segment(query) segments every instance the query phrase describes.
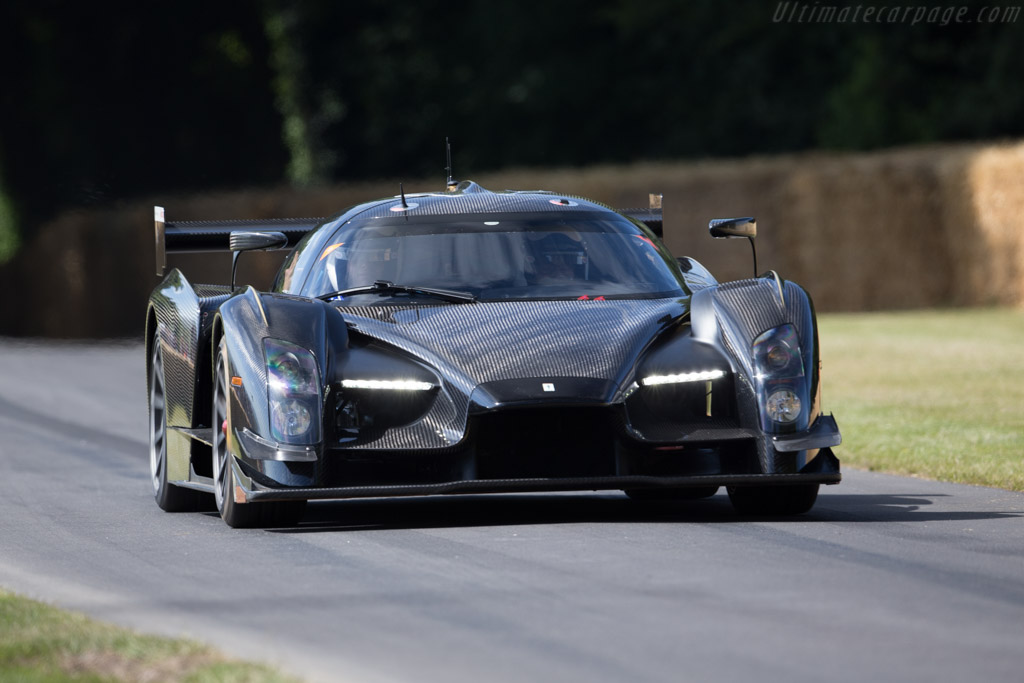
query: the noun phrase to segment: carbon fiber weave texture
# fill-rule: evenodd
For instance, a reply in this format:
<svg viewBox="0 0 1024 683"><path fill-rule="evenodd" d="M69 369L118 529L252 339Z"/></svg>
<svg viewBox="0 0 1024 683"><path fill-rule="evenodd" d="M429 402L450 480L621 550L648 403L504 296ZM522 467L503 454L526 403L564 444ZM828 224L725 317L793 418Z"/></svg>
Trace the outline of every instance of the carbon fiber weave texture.
<svg viewBox="0 0 1024 683"><path fill-rule="evenodd" d="M338 308L359 332L393 345L435 367L445 376L445 387L426 416L412 425L392 430L378 440L354 448L388 449L449 447L461 439L466 427L470 394L479 384L499 380L541 377L579 377L615 380L628 371L634 359L662 325L685 310L675 299L619 302L565 301L489 303L467 305L411 307L386 306Z"/></svg>
<svg viewBox="0 0 1024 683"><path fill-rule="evenodd" d="M680 315L686 310L675 298L637 301L561 301L493 302L468 305L409 308L391 307L342 307L338 310L357 326L359 332L395 345L414 355L422 357L424 350L465 373L462 389L468 393L478 384L497 380L539 377L575 377L614 380L667 321Z"/></svg>
<svg viewBox="0 0 1024 683"><path fill-rule="evenodd" d="M786 323L793 323L803 341L809 340L813 334L806 294L795 284L787 281L783 283L784 306L780 300L775 280L751 279L722 284L713 292L716 314L724 338L734 355L741 359L747 359L754 339L765 331Z"/></svg>

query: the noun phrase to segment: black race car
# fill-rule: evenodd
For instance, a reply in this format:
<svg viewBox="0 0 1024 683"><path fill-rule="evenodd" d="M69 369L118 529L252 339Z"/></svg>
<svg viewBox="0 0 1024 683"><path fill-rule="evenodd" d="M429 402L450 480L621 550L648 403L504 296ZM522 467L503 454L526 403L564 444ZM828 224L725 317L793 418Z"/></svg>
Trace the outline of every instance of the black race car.
<svg viewBox="0 0 1024 683"><path fill-rule="evenodd" d="M307 500L515 491L622 490L636 499L707 497L724 485L737 511L750 514L798 514L812 508L820 485L840 482L839 463L830 449L841 442L835 419L821 413L817 325L811 301L804 289L771 271L751 279L720 283L695 260L672 257L660 241L661 208L619 211L583 198L538 191L491 192L467 180L441 192L398 196L358 205L328 219L169 223L156 208L158 275L163 273L167 251L245 250L293 247L268 293L232 285L193 285L175 268L151 294L146 324L152 479L158 505L168 511L209 507L211 492L222 518L233 527L295 524ZM754 237L754 219L711 221L713 237Z"/></svg>

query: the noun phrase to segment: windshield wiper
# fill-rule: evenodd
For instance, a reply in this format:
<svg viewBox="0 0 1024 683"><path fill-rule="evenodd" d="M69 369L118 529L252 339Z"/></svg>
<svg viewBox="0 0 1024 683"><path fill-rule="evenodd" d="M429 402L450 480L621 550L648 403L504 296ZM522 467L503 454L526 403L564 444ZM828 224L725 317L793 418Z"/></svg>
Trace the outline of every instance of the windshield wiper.
<svg viewBox="0 0 1024 683"><path fill-rule="evenodd" d="M370 293L404 293L425 295L456 303L476 303L477 299L475 295L466 292L400 284L385 280L378 280L371 285L349 288L332 292L318 296L317 299L326 300L336 297Z"/></svg>

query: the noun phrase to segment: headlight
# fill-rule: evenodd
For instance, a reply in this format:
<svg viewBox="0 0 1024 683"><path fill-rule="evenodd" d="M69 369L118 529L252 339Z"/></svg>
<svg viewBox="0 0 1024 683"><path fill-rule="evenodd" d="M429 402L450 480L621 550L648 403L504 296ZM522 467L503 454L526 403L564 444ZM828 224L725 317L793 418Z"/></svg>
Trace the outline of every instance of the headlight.
<svg viewBox="0 0 1024 683"><path fill-rule="evenodd" d="M804 371L799 338L793 325L786 324L763 333L757 337L753 344L753 353L754 369L760 377L766 379L804 377Z"/></svg>
<svg viewBox="0 0 1024 683"><path fill-rule="evenodd" d="M321 392L316 360L311 352L288 342L268 338L264 340L267 369L267 380L271 437L281 443L296 444L317 444L320 440L320 421Z"/></svg>
<svg viewBox="0 0 1024 683"><path fill-rule="evenodd" d="M807 383L805 375L801 344L795 327L791 324L785 324L760 334L754 341L751 349L755 383L762 414L762 428L771 433L806 428L807 419L805 409L809 405Z"/></svg>
<svg viewBox="0 0 1024 683"><path fill-rule="evenodd" d="M654 386L666 384L676 384L696 382L703 382L715 380L724 377L726 373L722 370L704 370L700 371L661 375L650 375L642 378L640 382L643 386Z"/></svg>
<svg viewBox="0 0 1024 683"><path fill-rule="evenodd" d="M282 401L271 401L271 425L274 436L280 440L288 440L295 437L300 437L309 431L312 421L309 409L296 399L289 399Z"/></svg>
<svg viewBox="0 0 1024 683"><path fill-rule="evenodd" d="M776 422L788 424L797 420L800 416L802 405L800 398L796 393L788 389L782 389L772 393L766 400L765 409L768 416Z"/></svg>
<svg viewBox="0 0 1024 683"><path fill-rule="evenodd" d="M770 369L776 371L783 369L791 362L792 355L789 349L785 346L780 344L770 347L765 354L765 359Z"/></svg>
<svg viewBox="0 0 1024 683"><path fill-rule="evenodd" d="M435 385L429 382L412 380L354 379L345 379L341 381L342 388L351 389L388 390L399 391L429 391L435 388Z"/></svg>

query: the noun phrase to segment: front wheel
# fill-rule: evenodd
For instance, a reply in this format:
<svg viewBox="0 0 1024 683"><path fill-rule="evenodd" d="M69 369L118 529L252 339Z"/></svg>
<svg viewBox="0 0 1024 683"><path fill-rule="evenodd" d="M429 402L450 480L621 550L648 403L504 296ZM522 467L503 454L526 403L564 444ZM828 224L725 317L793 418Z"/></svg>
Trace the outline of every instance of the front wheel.
<svg viewBox="0 0 1024 683"><path fill-rule="evenodd" d="M305 510L305 501L242 503L235 500L235 479L231 464L233 458L228 447L228 436L230 427L228 359L226 345L222 339L218 349L214 384L212 421L213 429L213 466L215 499L217 509L225 523L234 528L270 527L293 526L299 522Z"/></svg>
<svg viewBox="0 0 1024 683"><path fill-rule="evenodd" d="M788 485L753 486L728 486L727 492L734 509L741 514L759 516L785 516L802 514L810 510L816 502L819 488L819 484L790 484Z"/></svg>

